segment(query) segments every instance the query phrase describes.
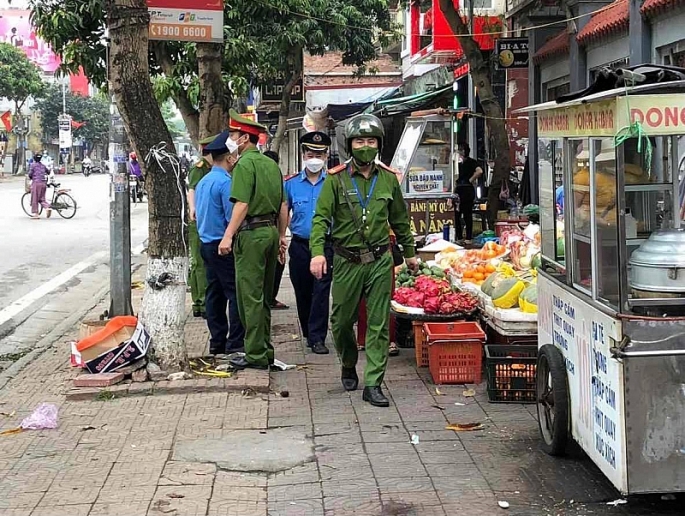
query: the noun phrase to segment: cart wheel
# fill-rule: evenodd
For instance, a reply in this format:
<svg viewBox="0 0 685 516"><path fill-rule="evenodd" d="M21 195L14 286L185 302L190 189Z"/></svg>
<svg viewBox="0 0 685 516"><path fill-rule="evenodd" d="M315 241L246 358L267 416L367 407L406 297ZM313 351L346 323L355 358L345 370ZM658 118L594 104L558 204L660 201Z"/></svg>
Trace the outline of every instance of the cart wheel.
<svg viewBox="0 0 685 516"><path fill-rule="evenodd" d="M564 455L569 435L569 405L567 375L563 357L558 349L552 345L543 345L538 353L536 378L537 390L537 409L539 428L543 442L542 446L545 452L551 455Z"/></svg>

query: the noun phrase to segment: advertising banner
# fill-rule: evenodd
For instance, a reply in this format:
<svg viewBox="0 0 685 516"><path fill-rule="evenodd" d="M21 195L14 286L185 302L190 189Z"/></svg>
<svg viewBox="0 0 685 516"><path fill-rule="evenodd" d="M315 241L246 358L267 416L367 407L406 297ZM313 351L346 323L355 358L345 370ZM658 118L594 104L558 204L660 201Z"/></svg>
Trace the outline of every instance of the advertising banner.
<svg viewBox="0 0 685 516"><path fill-rule="evenodd" d="M59 127L59 145L60 149L71 149L73 144L72 137L71 117L67 116L62 116L58 119Z"/></svg>
<svg viewBox="0 0 685 516"><path fill-rule="evenodd" d="M0 42L8 43L22 50L26 55L30 61L40 68L43 72L52 73L56 71L60 64L60 59L43 40L37 37L35 29L32 26L30 20L30 11L26 10L9 9L7 10L0 10Z"/></svg>
<svg viewBox="0 0 685 516"><path fill-rule="evenodd" d="M148 0L148 8L150 15L150 27L149 40L209 42L223 43L223 0Z"/></svg>
<svg viewBox="0 0 685 516"><path fill-rule="evenodd" d="M528 68L529 62L529 54L528 37L524 38L500 38L496 40L496 45L495 50L497 57L498 67L506 69Z"/></svg>

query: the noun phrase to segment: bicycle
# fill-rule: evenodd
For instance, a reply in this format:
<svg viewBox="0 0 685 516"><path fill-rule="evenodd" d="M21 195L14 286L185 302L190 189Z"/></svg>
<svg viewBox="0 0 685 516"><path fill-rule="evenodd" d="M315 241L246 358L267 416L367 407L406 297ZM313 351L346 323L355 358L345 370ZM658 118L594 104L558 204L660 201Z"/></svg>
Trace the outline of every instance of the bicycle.
<svg viewBox="0 0 685 516"><path fill-rule="evenodd" d="M75 216L77 209L77 204L73 197L68 193L71 189L59 189L60 183L48 182L47 187L53 187L52 199L50 203L50 209L55 210L63 219L70 219ZM21 202L23 210L30 218L32 216L31 197L31 193L27 192L22 197ZM40 204L38 214L42 214L43 207Z"/></svg>

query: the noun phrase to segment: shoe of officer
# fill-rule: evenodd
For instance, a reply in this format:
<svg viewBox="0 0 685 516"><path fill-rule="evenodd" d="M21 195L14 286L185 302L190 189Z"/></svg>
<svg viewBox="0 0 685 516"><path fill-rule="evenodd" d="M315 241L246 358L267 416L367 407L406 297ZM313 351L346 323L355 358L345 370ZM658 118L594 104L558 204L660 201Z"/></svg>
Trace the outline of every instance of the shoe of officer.
<svg viewBox="0 0 685 516"><path fill-rule="evenodd" d="M321 342L317 342L310 345L310 348L314 354L329 354L329 350L325 344L325 343Z"/></svg>
<svg viewBox="0 0 685 516"><path fill-rule="evenodd" d="M238 357L230 358L229 363L234 369L238 370L242 370L248 368L263 370L268 370L270 366L264 366L256 364L253 364L247 361L243 355Z"/></svg>
<svg viewBox="0 0 685 516"><path fill-rule="evenodd" d="M357 373L355 368L348 368L342 367L341 376L342 385L346 391L353 391L357 389L359 380Z"/></svg>
<svg viewBox="0 0 685 516"><path fill-rule="evenodd" d="M379 407L389 407L389 401L384 394L380 386L374 387L365 387L362 396L363 400L369 403L374 406Z"/></svg>

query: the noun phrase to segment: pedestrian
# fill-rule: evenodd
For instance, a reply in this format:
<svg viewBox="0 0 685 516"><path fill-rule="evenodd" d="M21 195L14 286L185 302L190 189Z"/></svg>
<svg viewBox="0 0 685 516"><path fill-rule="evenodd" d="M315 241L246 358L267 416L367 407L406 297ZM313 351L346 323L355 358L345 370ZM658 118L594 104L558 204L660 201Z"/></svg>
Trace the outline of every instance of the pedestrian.
<svg viewBox="0 0 685 516"><path fill-rule="evenodd" d="M31 164L28 175L31 180L31 202L32 212L31 219L40 219L39 205L46 209L46 217L51 218L51 205L46 200L47 183L49 175L48 168L41 162L42 158L41 154L34 155L34 163Z"/></svg>
<svg viewBox="0 0 685 516"><path fill-rule="evenodd" d="M357 115L346 124L344 131L347 151L352 157L349 161L329 171L317 204L310 240L312 274L319 280L327 273L328 266L324 251L326 236L331 231L334 250L331 323L334 342L342 363L341 377L344 388L349 391L356 390L358 386L356 367L358 356L354 328L362 298L366 299L368 323L366 338L366 359L363 399L374 406L387 407L389 403L381 388L388 360L390 303L391 298L393 257L390 251L390 228L403 248L407 265L413 270L417 268L414 239L411 233L408 213L397 178L393 170L376 160L384 142L384 130L381 122L375 115Z"/></svg>
<svg viewBox="0 0 685 516"><path fill-rule="evenodd" d="M206 148L219 135L214 135L200 141L203 157L191 169L188 175L189 188L188 193L189 215L188 232L189 236L190 262L189 280L191 291L193 317L206 317L205 300L205 294L207 287L207 278L203 260L201 254L201 242L197 228L195 191L200 181L209 173L212 166L211 151Z"/></svg>
<svg viewBox="0 0 685 516"><path fill-rule="evenodd" d="M457 185L454 192L458 198L453 202L456 238L458 242L468 245L472 245L473 233L473 211L476 198L476 192L475 188L479 179L482 175L483 171L476 160L470 157L470 146L466 143L459 143L458 148L459 160ZM462 217L463 217L465 229L465 239L462 241Z"/></svg>
<svg viewBox="0 0 685 516"><path fill-rule="evenodd" d="M277 300L278 292L279 292L283 274L285 269L285 260L279 260L277 263L276 273L273 294L270 306L272 310L284 310L289 309L289 306ZM278 164L279 162L279 157L277 153L269 150L264 152L264 155L272 159Z"/></svg>
<svg viewBox="0 0 685 516"><path fill-rule="evenodd" d="M310 236L316 205L326 177L325 165L331 140L327 134L315 131L307 133L299 139L304 165L303 171L289 177L284 183L290 216L291 243L289 249L290 263L290 277L295 292L298 316L303 335L314 354L329 354L325 343L328 331L329 309L329 302L332 278L333 248L331 240L327 236L324 246L324 255L326 259L326 273L319 279L315 278L310 271L311 254L310 249Z"/></svg>
<svg viewBox="0 0 685 516"><path fill-rule="evenodd" d="M286 250L287 207L281 171L276 163L258 151L259 136L267 131L265 127L230 110L229 115L229 139L226 143L237 147L240 158L234 170L231 201L235 203L231 220L219 248L219 252L224 255L234 252L236 263L237 291L241 320L246 324L245 356L231 359L232 366L236 369L252 368L268 369L274 360L274 350L271 340L271 312L270 303L272 299L276 268L279 257Z"/></svg>
<svg viewBox="0 0 685 516"><path fill-rule="evenodd" d="M239 314L237 295L235 258L233 253L220 253L220 245L231 218L234 206L231 200L233 178L232 173L236 161L235 150L227 146L229 135L228 131L224 131L205 147L205 151L209 152L213 163L210 172L197 183L194 198L198 232L201 243L201 254L206 272L206 282L205 307L208 327L210 332L210 354L225 354L242 351L244 347L245 331ZM228 304L228 319L226 314Z"/></svg>

